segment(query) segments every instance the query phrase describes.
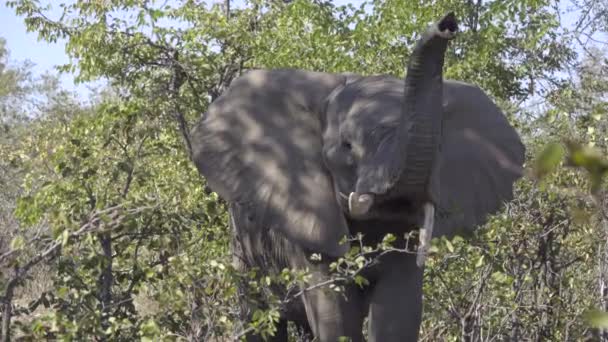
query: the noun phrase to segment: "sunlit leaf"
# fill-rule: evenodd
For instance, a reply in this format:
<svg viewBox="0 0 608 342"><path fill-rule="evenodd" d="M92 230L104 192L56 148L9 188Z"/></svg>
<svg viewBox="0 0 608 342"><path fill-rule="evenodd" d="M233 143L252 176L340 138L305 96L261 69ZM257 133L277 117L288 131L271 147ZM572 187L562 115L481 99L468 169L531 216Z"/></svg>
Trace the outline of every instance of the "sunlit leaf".
<svg viewBox="0 0 608 342"><path fill-rule="evenodd" d="M13 250L19 250L23 248L25 243L23 236L19 235L18 235L11 240L10 247Z"/></svg>
<svg viewBox="0 0 608 342"><path fill-rule="evenodd" d="M534 173L537 178L542 178L554 171L561 162L565 154L565 151L563 147L560 143L550 143L539 153L535 160L533 165L533 169Z"/></svg>
<svg viewBox="0 0 608 342"><path fill-rule="evenodd" d="M608 171L608 160L598 149L572 141L567 141L568 153L568 165L581 168L587 171L590 181L591 192L594 193L598 191L605 175Z"/></svg>
<svg viewBox="0 0 608 342"><path fill-rule="evenodd" d="M592 327L601 329L608 328L608 313L602 311L596 310L592 310L585 315L586 320Z"/></svg>

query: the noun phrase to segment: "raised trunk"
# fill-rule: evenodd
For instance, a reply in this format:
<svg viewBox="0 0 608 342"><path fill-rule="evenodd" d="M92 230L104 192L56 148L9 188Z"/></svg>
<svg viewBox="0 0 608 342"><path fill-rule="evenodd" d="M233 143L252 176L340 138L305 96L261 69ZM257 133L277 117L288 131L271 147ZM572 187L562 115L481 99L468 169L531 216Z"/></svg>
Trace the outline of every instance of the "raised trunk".
<svg viewBox="0 0 608 342"><path fill-rule="evenodd" d="M428 28L416 45L409 61L405 83L402 117L393 140L387 143L384 153L393 160L389 163L360 169L355 191L348 196L349 213L355 217L365 215L375 202L375 195L385 195L388 191L407 196L411 201L420 203L435 202L430 187L430 178L433 174L441 136L441 128L443 112L443 73L444 57L448 42L457 32L457 22L453 13L449 13L435 24Z"/></svg>
<svg viewBox="0 0 608 342"><path fill-rule="evenodd" d="M413 199L424 201L433 200L430 196L429 189L430 178L434 170L434 165L437 158L441 132L443 109L443 75L444 57L448 42L454 36L457 29L457 22L453 13L449 13L437 23L429 27L417 44L410 58L405 81L405 88L403 108L403 117L399 128L405 141L400 139L396 140L398 151L406 158L395 158L400 165L395 165L401 172L399 178L399 193L406 193Z"/></svg>

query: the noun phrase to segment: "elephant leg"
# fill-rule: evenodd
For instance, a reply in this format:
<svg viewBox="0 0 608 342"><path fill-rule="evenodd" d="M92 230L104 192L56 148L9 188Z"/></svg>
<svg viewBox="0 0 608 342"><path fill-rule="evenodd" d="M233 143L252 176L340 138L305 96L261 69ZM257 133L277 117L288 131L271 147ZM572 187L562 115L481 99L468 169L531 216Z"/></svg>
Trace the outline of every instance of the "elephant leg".
<svg viewBox="0 0 608 342"><path fill-rule="evenodd" d="M417 341L422 313L422 288L423 270L416 265L416 255L395 252L383 256L378 266L379 276L370 298L369 315L369 342L381 342L400 341L404 342Z"/></svg>
<svg viewBox="0 0 608 342"><path fill-rule="evenodd" d="M315 341L324 342L331 342L338 341L340 337L344 336L350 338L350 341L355 342L363 341L362 330L362 326L364 318L363 301L363 297L359 290L352 286L346 286L345 293L339 293L325 286L320 288L305 291L302 297L310 327L315 337ZM324 277L315 275L309 286L322 282Z"/></svg>

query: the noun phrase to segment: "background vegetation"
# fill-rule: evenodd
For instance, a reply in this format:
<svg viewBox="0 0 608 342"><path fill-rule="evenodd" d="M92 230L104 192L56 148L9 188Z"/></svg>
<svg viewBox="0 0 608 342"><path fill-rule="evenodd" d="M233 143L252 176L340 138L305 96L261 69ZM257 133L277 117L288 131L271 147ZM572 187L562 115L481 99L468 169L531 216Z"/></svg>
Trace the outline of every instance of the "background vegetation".
<svg viewBox="0 0 608 342"><path fill-rule="evenodd" d="M231 265L230 240L225 204L207 188L190 161L189 128L234 78L249 68L295 67L319 71L403 75L405 62L420 30L450 9L461 18L461 34L448 51L446 77L477 83L497 101L523 136L528 150L527 175L517 186L516 199L470 239L436 240L426 271L422 341L538 341L595 340L608 341L607 320L602 311L608 311L608 198L603 177L608 170L608 61L606 57L608 3L604 0L440 0L434 1L376 0L343 6L320 0L222 2L122 0L94 1L52 1L64 14L54 18L45 3L27 0L6 2L41 39L52 42L64 37L71 63L59 69L74 72L80 81L104 80L108 86L85 99L62 89L53 73L33 78L29 64L9 59L5 40L0 40L0 286L1 340L17 339L118 340L234 340L255 329L269 335L282 304L298 297L276 298L273 306L258 309L251 322L241 320L236 303L244 284L252 292L267 292L271 284L291 287L306 276L287 270L273 278L235 272ZM355 251L336 266L336 276L363 283L356 270L366 264L361 251Z"/></svg>

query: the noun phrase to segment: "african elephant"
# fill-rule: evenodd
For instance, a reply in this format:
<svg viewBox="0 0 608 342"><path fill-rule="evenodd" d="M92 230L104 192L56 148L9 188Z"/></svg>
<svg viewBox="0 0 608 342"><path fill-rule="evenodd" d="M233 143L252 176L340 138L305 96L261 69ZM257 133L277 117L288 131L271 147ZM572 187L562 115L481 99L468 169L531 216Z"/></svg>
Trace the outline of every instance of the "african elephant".
<svg viewBox="0 0 608 342"><path fill-rule="evenodd" d="M500 110L480 88L470 84L443 79L444 55L449 41L457 32L457 19L452 12L427 29L415 47L409 61L405 81L388 76L365 77L352 74L336 74L297 70L253 70L233 81L229 88L211 104L207 112L191 133L194 162L210 187L229 203L231 224L235 231L239 259L244 267L258 267L268 270L280 270L285 267L310 268L314 281L322 281L328 274L329 264L348 250L350 246L341 242L344 236L362 232L365 243L376 244L387 233L402 236L407 232L420 229L417 254L389 253L381 256L377 264L365 274L370 284L363 288L347 284L345 296L322 289L307 291L286 309L276 339L286 341L285 320L293 320L310 329L318 341L337 341L339 336L348 336L353 341L362 341L362 323L367 315L369 341L415 341L418 337L422 308L422 284L424 257L431 236L450 236L463 229L471 231L513 197L513 183L521 177L525 150L519 136ZM311 253L322 255L321 260L311 261Z"/></svg>

